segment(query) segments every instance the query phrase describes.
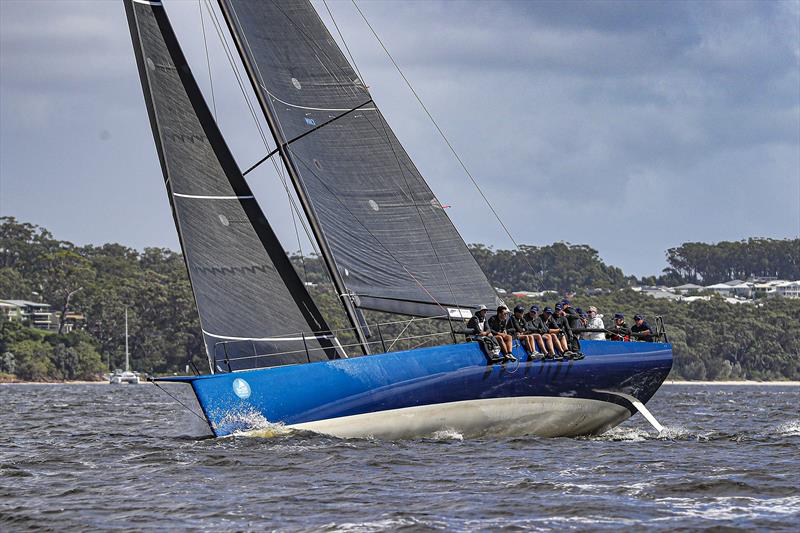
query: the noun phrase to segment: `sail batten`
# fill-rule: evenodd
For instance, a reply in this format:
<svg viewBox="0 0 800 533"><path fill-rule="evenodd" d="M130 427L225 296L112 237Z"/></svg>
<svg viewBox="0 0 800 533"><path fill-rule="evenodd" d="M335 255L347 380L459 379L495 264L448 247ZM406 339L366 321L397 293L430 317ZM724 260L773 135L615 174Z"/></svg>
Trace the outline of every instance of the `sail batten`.
<svg viewBox="0 0 800 533"><path fill-rule="evenodd" d="M200 320L205 345L213 370L226 371L337 358L334 340L324 319L306 290L243 177L219 130L181 51L163 8L160 4L125 0L126 11L153 133Z"/></svg>
<svg viewBox="0 0 800 533"><path fill-rule="evenodd" d="M441 205L376 106L357 108L372 97L308 0L219 0L236 42L260 101L266 103L268 116L274 123L278 143L293 139L284 152L296 172L296 186L306 196L331 256L334 274L340 276L346 288L356 296L355 303L362 308L422 316L448 315L447 309L499 304L499 300ZM340 113L357 109L321 128L317 127Z"/></svg>

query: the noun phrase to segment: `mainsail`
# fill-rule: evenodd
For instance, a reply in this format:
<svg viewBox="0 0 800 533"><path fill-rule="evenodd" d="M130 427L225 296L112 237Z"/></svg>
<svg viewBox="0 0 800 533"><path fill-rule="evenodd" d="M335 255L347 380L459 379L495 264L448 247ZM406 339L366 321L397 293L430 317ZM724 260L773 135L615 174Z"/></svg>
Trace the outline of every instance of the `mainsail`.
<svg viewBox="0 0 800 533"><path fill-rule="evenodd" d="M261 210L228 149L186 61L160 1L124 0L146 103L168 194L196 301L206 348L214 370L225 371L335 358L334 338L321 314L307 292Z"/></svg>
<svg viewBox="0 0 800 533"><path fill-rule="evenodd" d="M323 242L333 255L336 271L354 297L356 307L420 316L469 317L469 309L481 304L496 305L500 301L441 205L378 110L368 92L308 0L218 0L276 138L289 160L296 188L310 199L311 213L321 229Z"/></svg>

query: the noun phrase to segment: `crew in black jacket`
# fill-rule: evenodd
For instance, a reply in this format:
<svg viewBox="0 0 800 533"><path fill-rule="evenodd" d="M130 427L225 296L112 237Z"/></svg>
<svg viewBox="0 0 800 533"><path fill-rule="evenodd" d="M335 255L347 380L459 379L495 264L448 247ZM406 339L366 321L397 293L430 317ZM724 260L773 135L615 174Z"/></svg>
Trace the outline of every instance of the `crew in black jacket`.
<svg viewBox="0 0 800 533"><path fill-rule="evenodd" d="M625 341L629 340L630 331L624 321L624 315L621 313L615 313L613 317L614 323L608 330L606 335L608 340L617 341Z"/></svg>
<svg viewBox="0 0 800 533"><path fill-rule="evenodd" d="M554 343L554 345L558 353L556 357L560 359L562 355L567 353L568 349L566 336L561 327L561 323L558 316L554 313L553 309L549 307L545 307L542 314L542 319ZM561 311L560 306L556 306L559 313Z"/></svg>
<svg viewBox="0 0 800 533"><path fill-rule="evenodd" d="M536 354L536 342L533 335L528 332L525 324L524 315L525 308L521 305L517 305L514 309L514 312L508 320L508 330L519 339L524 348L532 355Z"/></svg>
<svg viewBox="0 0 800 533"><path fill-rule="evenodd" d="M654 331L644 319L642 315L637 314L633 318L634 324L631 328L631 333L637 333L638 340L648 342L654 342Z"/></svg>
<svg viewBox="0 0 800 533"><path fill-rule="evenodd" d="M528 312L523 315L526 331L531 334L545 356L551 358L556 354L553 337L549 334L548 329L539 313L539 306L533 305Z"/></svg>
<svg viewBox="0 0 800 533"><path fill-rule="evenodd" d="M469 320L466 327L468 331L467 337L469 338L473 336L486 336L491 335L488 325L486 315L488 311L486 305L480 305L474 315Z"/></svg>
<svg viewBox="0 0 800 533"><path fill-rule="evenodd" d="M508 331L508 308L502 305L497 308L497 314L489 318L488 325L491 332L497 339L501 346L501 350L506 357L513 358L512 354L513 346L513 337Z"/></svg>
<svg viewBox="0 0 800 533"><path fill-rule="evenodd" d="M564 335L560 338L562 347L565 347L562 353L565 357L573 359L582 359L583 355L579 350L579 346L575 335L572 330L572 323L575 319L579 322L580 318L571 306L569 308L571 313L568 317L567 311L563 308L562 304L556 304L554 316L558 328Z"/></svg>

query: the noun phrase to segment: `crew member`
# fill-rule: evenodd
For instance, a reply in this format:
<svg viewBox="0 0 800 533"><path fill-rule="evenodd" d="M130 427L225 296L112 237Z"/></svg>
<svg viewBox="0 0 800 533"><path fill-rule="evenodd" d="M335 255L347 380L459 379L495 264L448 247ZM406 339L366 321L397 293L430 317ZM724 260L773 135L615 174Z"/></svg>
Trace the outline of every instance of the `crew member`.
<svg viewBox="0 0 800 533"><path fill-rule="evenodd" d="M544 322L539 314L540 309L538 305L532 305L528 313L523 316L525 323L526 331L532 335L536 343L541 349L546 358L552 358L556 353L554 348L553 341Z"/></svg>
<svg viewBox="0 0 800 533"><path fill-rule="evenodd" d="M560 304L563 312L564 312L571 324L573 320L579 319L579 314L578 310L572 307L570 301L566 298L561 300Z"/></svg>
<svg viewBox="0 0 800 533"><path fill-rule="evenodd" d="M648 323L644 319L642 315L637 314L633 318L634 324L631 328L631 332L637 334L636 338L641 341L648 342L654 342L654 332Z"/></svg>
<svg viewBox="0 0 800 533"><path fill-rule="evenodd" d="M604 330L605 326L602 319L602 315L598 314L598 309L594 306L590 306L587 311L588 319L586 326L586 329L595 329ZM585 340L605 340L605 334L602 332L585 332L580 336Z"/></svg>
<svg viewBox="0 0 800 533"><path fill-rule="evenodd" d="M625 322L623 313L615 313L613 317L614 323L612 327L608 331L607 336L608 340L617 341L625 341L629 340L629 335L630 331Z"/></svg>
<svg viewBox="0 0 800 533"><path fill-rule="evenodd" d="M513 338L509 331L508 308L502 305L497 308L497 314L489 318L488 323L488 327L491 332L499 342L504 356L509 359L516 360L512 354L513 346Z"/></svg>
<svg viewBox="0 0 800 533"><path fill-rule="evenodd" d="M470 338L476 336L487 336L491 335L486 317L488 310L485 305L480 305L468 322L466 327L468 331L467 337ZM468 330L472 330L471 334Z"/></svg>
<svg viewBox="0 0 800 533"><path fill-rule="evenodd" d="M581 320L577 310L571 307L568 300L563 300L559 308L557 304L555 314L559 329L564 332L564 338L567 344L567 349L563 354L565 357L573 359L581 359L585 356L580 352L580 346L577 336L572 330L582 328ZM565 309L563 302L566 302L567 309Z"/></svg>
<svg viewBox="0 0 800 533"><path fill-rule="evenodd" d="M518 305L514 308L513 313L508 322L509 329L520 341L523 346L532 355L537 353L534 336L527 331L524 316L525 307L521 305Z"/></svg>
<svg viewBox="0 0 800 533"><path fill-rule="evenodd" d="M569 350L565 333L561 328L562 324L560 320L561 306L557 303L556 308L556 313L551 307L544 307L542 319L553 341L555 348L561 355L556 354L556 358L561 358L561 356L566 355ZM564 320L567 328L569 327Z"/></svg>

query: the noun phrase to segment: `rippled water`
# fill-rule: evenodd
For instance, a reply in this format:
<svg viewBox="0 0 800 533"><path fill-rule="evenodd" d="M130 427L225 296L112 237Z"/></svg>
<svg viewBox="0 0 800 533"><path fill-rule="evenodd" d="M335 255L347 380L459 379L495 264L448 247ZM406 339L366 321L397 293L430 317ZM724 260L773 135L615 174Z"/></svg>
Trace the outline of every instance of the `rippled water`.
<svg viewBox="0 0 800 533"><path fill-rule="evenodd" d="M489 438L470 440L452 432L412 441L343 440L266 428L262 437L208 438L204 425L152 385L132 386L86 385L0 385L0 530L234 530L349 531L418 530L625 529L726 528L792 530L800 520L800 387L750 386L665 386L648 405L668 430L657 437L639 415L603 436L583 439ZM188 400L192 393L175 384L169 390Z"/></svg>

